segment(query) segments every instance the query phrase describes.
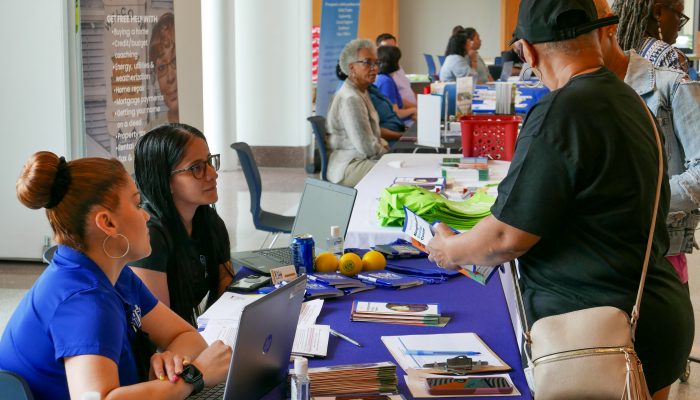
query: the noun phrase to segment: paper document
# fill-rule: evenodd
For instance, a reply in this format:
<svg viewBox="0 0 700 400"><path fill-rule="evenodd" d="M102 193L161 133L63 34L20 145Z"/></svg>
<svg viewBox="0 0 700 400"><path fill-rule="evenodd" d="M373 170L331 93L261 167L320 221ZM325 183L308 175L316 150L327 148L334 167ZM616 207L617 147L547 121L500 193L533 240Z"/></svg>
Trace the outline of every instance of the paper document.
<svg viewBox="0 0 700 400"><path fill-rule="evenodd" d="M308 357L326 357L330 332L330 325L312 325L304 326L298 325L292 351L292 355Z"/></svg>
<svg viewBox="0 0 700 400"><path fill-rule="evenodd" d="M431 395L428 391L426 382L426 378L431 377L445 377L441 375L419 374L414 374L413 371L408 371L409 375L405 375L405 381L408 388L414 398L431 398L446 397L453 398L457 397L464 398L470 397L517 396L521 395L508 374L480 375L478 376L481 378L501 377L506 379L514 389L510 394L480 394L468 395L464 394L456 395ZM453 378L466 378L466 376L456 376Z"/></svg>
<svg viewBox="0 0 700 400"><path fill-rule="evenodd" d="M465 354L473 354L468 357L475 361L487 362L487 366L480 368L480 372L489 371L507 371L511 368L474 333L453 333L449 334L416 335L394 336L382 336L381 339L389 351L403 369L426 369L425 364L443 363L449 358L453 358ZM414 353L422 353L421 355Z"/></svg>
<svg viewBox="0 0 700 400"><path fill-rule="evenodd" d="M229 292L225 292L210 308L197 319L198 327L202 336L209 345L219 339L231 347L235 346L241 315L245 306L265 295L245 295ZM326 357L330 331L330 326L314 325L323 307L323 300L312 300L302 304L292 353L309 357Z"/></svg>
<svg viewBox="0 0 700 400"><path fill-rule="evenodd" d="M314 325L322 309L324 303L324 299L316 299L302 303L298 326L307 326Z"/></svg>
<svg viewBox="0 0 700 400"><path fill-rule="evenodd" d="M262 297L264 295L247 295L230 292L224 292L221 296L213 305L197 318L197 323L199 330L205 329L208 322L211 321L227 321L236 322L240 321L240 317L243 309L245 306Z"/></svg>

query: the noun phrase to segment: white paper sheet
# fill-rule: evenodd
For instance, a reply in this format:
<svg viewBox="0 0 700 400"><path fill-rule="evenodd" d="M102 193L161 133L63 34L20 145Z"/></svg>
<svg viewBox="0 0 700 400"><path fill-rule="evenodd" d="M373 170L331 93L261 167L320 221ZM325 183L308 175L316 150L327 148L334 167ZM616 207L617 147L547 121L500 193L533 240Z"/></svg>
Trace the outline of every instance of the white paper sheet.
<svg viewBox="0 0 700 400"><path fill-rule="evenodd" d="M246 295L230 292L224 292L221 296L213 305L197 318L197 325L200 330L204 330L210 321L226 321L239 322L242 311L245 306L262 297L264 295Z"/></svg>
<svg viewBox="0 0 700 400"><path fill-rule="evenodd" d="M424 146L436 147L440 147L440 122L441 118L440 114L441 108L441 96L427 95L418 95L417 138L417 144Z"/></svg>
<svg viewBox="0 0 700 400"><path fill-rule="evenodd" d="M324 299L316 299L302 303L302 306L298 326L307 326L314 325L322 309L324 303Z"/></svg>
<svg viewBox="0 0 700 400"><path fill-rule="evenodd" d="M303 326L299 325L297 329L292 350L292 355L297 355L315 357L326 357L330 332L330 325L313 325Z"/></svg>

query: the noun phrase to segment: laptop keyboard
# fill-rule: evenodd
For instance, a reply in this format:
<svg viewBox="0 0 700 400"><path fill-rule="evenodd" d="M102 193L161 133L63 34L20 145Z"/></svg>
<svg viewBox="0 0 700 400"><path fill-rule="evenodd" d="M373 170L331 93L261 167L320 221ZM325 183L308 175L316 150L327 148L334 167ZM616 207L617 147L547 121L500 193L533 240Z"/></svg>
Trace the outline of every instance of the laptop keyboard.
<svg viewBox="0 0 700 400"><path fill-rule="evenodd" d="M272 259L281 263L285 265L290 265L294 262L292 260L291 249L287 247L280 248L264 249L253 251L255 254L264 256Z"/></svg>
<svg viewBox="0 0 700 400"><path fill-rule="evenodd" d="M223 399L225 388L225 383L221 383L213 387L205 389L201 392L196 395L190 396L189 395L188 399L206 400L214 399L219 400Z"/></svg>

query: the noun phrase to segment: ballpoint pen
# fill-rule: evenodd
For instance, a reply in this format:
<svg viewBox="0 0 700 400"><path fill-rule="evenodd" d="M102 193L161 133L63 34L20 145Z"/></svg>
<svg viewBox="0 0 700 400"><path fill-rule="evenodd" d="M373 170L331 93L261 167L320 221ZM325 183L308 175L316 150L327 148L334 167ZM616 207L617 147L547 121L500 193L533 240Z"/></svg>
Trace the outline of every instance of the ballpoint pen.
<svg viewBox="0 0 700 400"><path fill-rule="evenodd" d="M356 346L361 347L363 346L358 342L343 334L331 328L330 330L330 334L348 342Z"/></svg>
<svg viewBox="0 0 700 400"><path fill-rule="evenodd" d="M406 349L404 354L411 355L427 356L436 355L457 355L474 356L481 355L481 353L476 351L469 351L447 350L432 350L410 349Z"/></svg>

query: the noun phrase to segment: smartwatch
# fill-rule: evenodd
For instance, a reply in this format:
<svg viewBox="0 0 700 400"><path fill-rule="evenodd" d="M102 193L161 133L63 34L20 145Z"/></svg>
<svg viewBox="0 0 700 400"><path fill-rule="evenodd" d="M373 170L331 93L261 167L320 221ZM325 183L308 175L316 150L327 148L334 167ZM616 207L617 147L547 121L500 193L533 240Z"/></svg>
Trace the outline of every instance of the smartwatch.
<svg viewBox="0 0 700 400"><path fill-rule="evenodd" d="M202 372L192 364L189 364L184 367L182 372L180 376L185 382L194 386L194 389L191 395L194 395L200 392L204 389L204 384Z"/></svg>

